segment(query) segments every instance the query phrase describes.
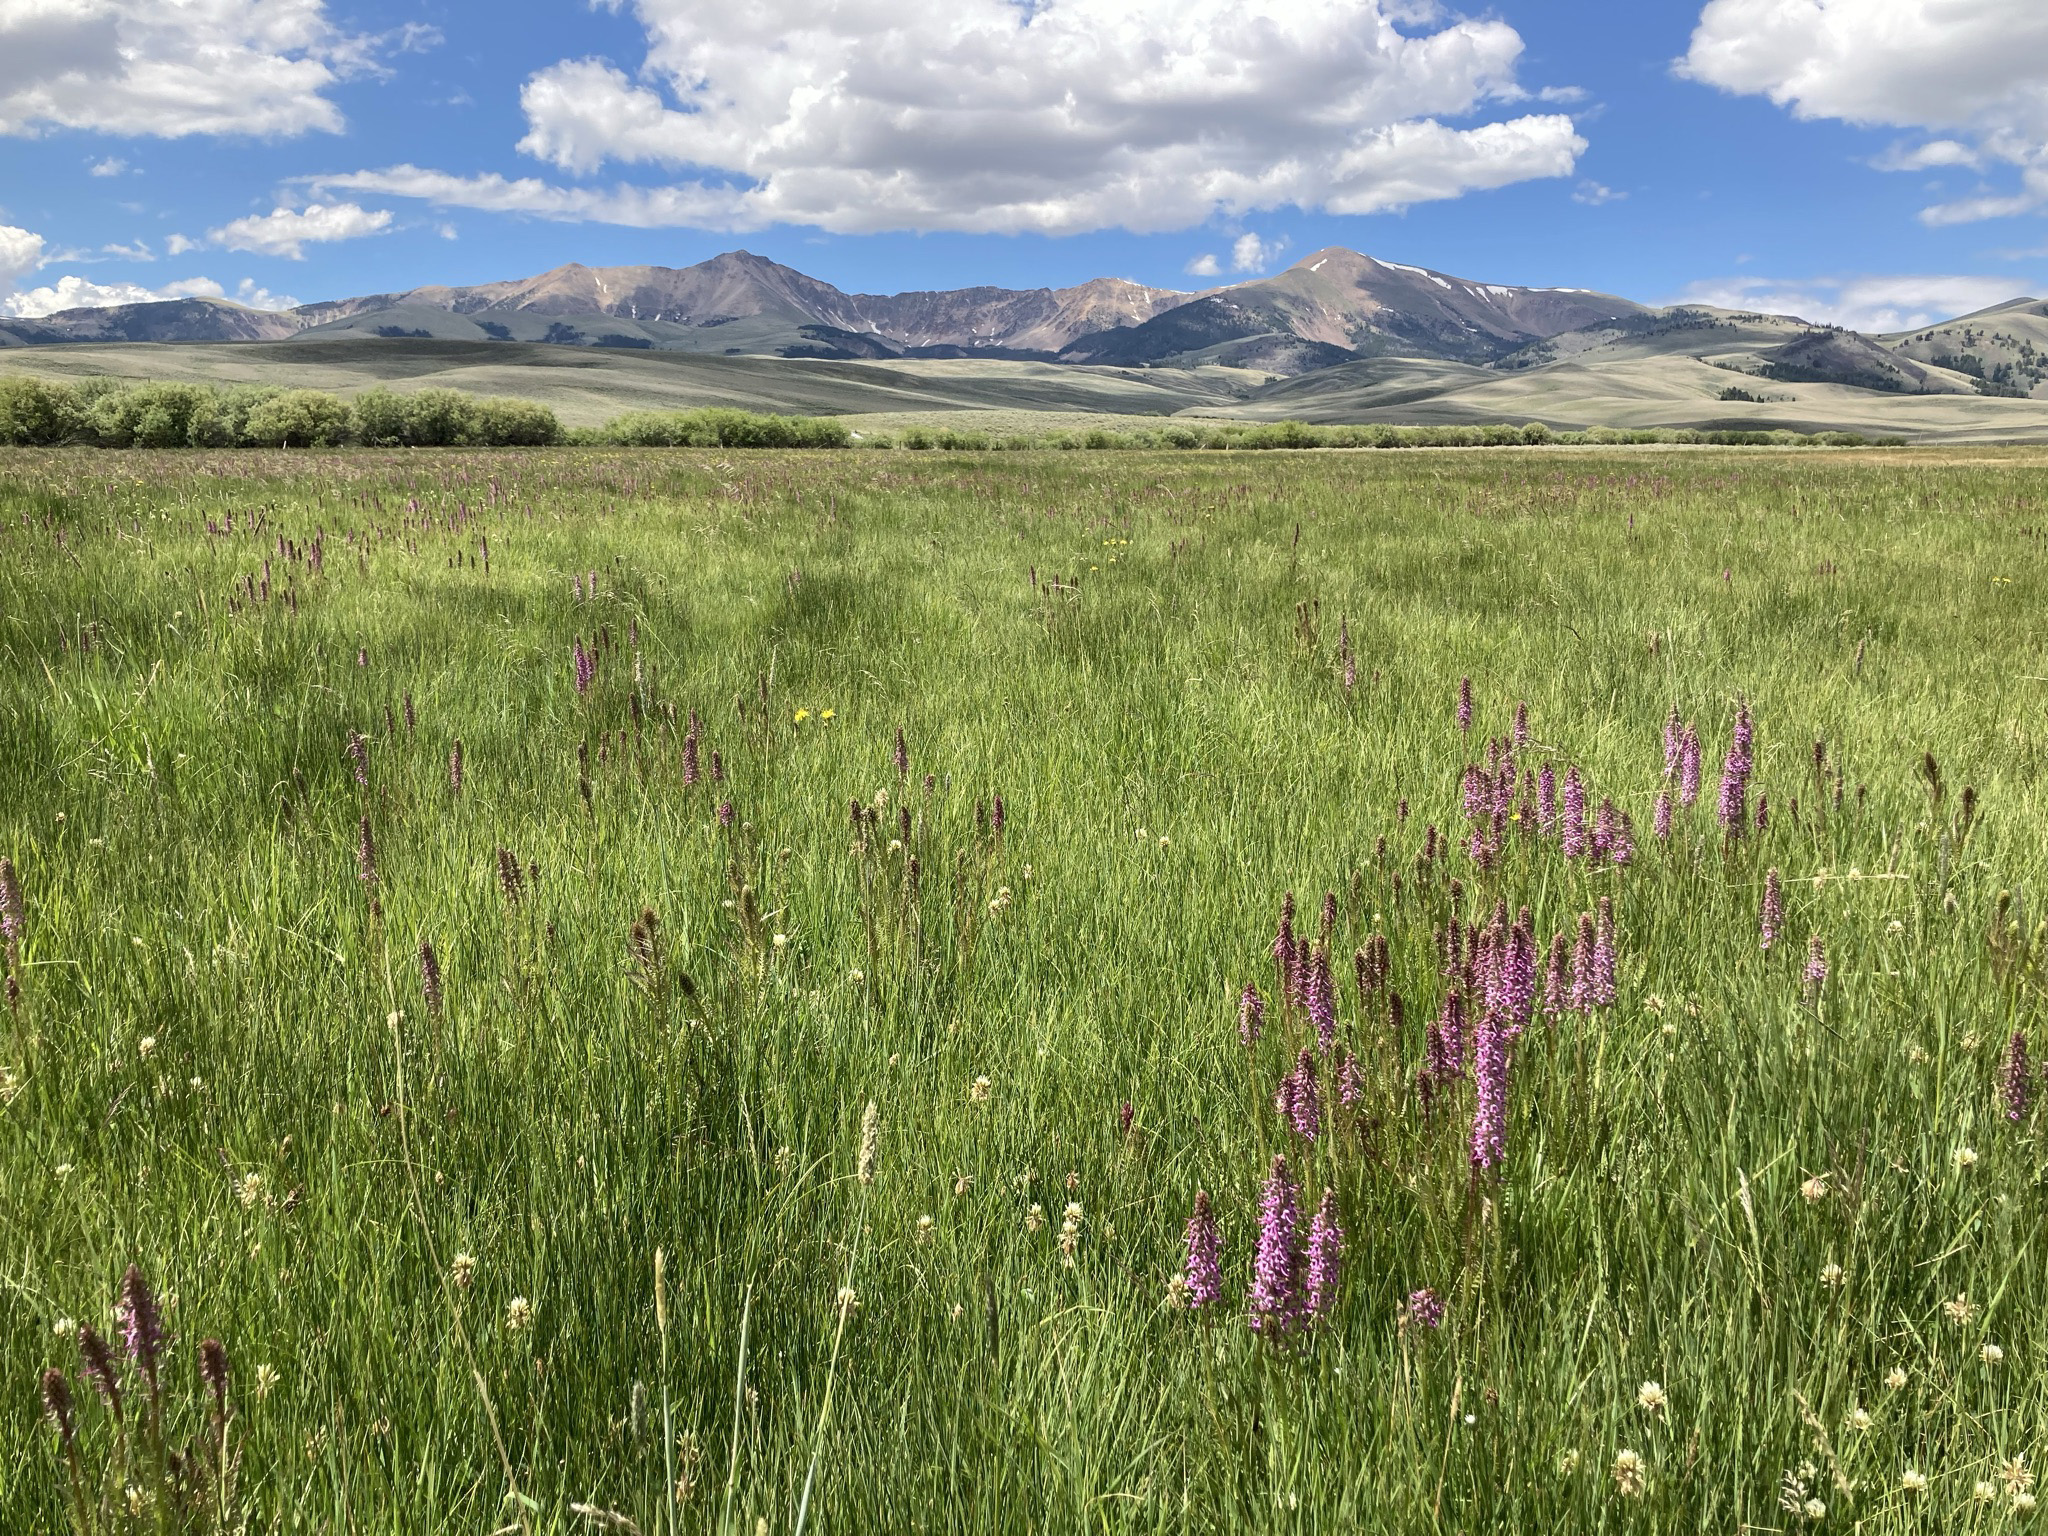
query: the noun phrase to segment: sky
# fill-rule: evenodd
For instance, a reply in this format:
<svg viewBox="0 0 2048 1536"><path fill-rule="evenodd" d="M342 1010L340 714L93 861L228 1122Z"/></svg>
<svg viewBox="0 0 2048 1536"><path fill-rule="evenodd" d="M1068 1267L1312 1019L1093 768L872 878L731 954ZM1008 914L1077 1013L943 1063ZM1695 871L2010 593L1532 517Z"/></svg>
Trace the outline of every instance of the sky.
<svg viewBox="0 0 2048 1536"><path fill-rule="evenodd" d="M0 314L206 293L261 306L531 275L565 263L685 265L743 247L859 293L996 284L1057 287L1110 275L1183 290L1243 280L1333 245L1485 282L1592 288L1652 303L1692 301L1777 310L1869 330L1905 329L2048 288L2048 0L1510 0L1467 10L1429 0L109 0L0 0Z"/></svg>

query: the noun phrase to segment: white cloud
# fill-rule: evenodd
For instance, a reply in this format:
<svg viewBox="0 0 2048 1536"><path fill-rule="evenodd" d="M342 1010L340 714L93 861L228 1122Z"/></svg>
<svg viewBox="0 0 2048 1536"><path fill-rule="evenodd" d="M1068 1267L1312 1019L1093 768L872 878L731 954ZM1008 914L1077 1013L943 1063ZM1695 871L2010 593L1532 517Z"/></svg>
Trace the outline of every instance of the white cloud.
<svg viewBox="0 0 2048 1536"><path fill-rule="evenodd" d="M1785 315L1868 333L1884 333L1915 329L2023 296L2028 289L2010 277L1959 275L1900 275L1790 280L1750 277L1702 280L1689 286L1675 302Z"/></svg>
<svg viewBox="0 0 2048 1536"><path fill-rule="evenodd" d="M0 294L5 294L23 276L39 267L44 257L46 243L40 235L16 226L0 225Z"/></svg>
<svg viewBox="0 0 2048 1536"><path fill-rule="evenodd" d="M295 135L309 130L340 131L343 118L323 92L364 63L368 40L340 32L325 17L323 0L0 0L0 134L34 134L54 127L163 138L205 134Z"/></svg>
<svg viewBox="0 0 2048 1536"><path fill-rule="evenodd" d="M173 233L166 240L167 254L174 257L198 248L201 242L194 240L179 233Z"/></svg>
<svg viewBox="0 0 2048 1536"><path fill-rule="evenodd" d="M155 254L144 241L138 240L129 244L111 243L101 246L100 253L104 256L114 257L132 261L147 262L155 260Z"/></svg>
<svg viewBox="0 0 2048 1536"><path fill-rule="evenodd" d="M334 242L383 233L391 226L392 216L388 210L369 211L353 203L323 204L311 203L302 212L279 206L266 216L250 215L208 232L209 242L229 249L299 259L303 258L302 243Z"/></svg>
<svg viewBox="0 0 2048 1536"><path fill-rule="evenodd" d="M733 230L785 222L850 233L897 229L1060 234L1112 227L1160 231L1287 205L1351 213L1384 211L1537 177L1569 175L1584 144L1568 115L1549 113L1461 127L1446 123L1523 95L1513 79L1522 39L1500 20L1445 20L1433 7L1379 0L1071 0L1028 6L1005 0L775 0L715 9L695 0L632 0L650 45L639 79L600 59L566 59L531 76L520 94L529 128L519 147L571 175L634 162L682 169L688 178L666 187L593 189L490 176L463 178L406 165L320 181L327 187L427 196L444 204L635 224L685 223Z"/></svg>
<svg viewBox="0 0 2048 1536"><path fill-rule="evenodd" d="M236 301L252 308L267 310L283 310L297 307L300 301L293 296L273 293L257 285L253 279L245 277L238 284L235 295Z"/></svg>
<svg viewBox="0 0 2048 1536"><path fill-rule="evenodd" d="M224 291L218 283L206 278L186 279L153 289L137 284L122 282L101 284L73 274L60 277L55 283L0 297L0 315L34 319L68 309L105 307L196 296L221 297Z"/></svg>
<svg viewBox="0 0 2048 1536"><path fill-rule="evenodd" d="M1255 233L1247 232L1233 242L1231 262L1232 270L1238 272L1261 272L1276 259L1289 243L1284 236L1274 241L1265 241Z"/></svg>
<svg viewBox="0 0 2048 1536"><path fill-rule="evenodd" d="M1183 271L1190 275L1205 277L1213 277L1221 274L1222 268L1215 253L1205 253L1197 256L1187 263Z"/></svg>
<svg viewBox="0 0 2048 1536"><path fill-rule="evenodd" d="M1922 221L1937 226L2007 216L2048 205L2048 7L2039 0L1711 0L1703 9L1679 73L1732 92L1763 95L1803 119L1837 119L1860 126L1907 128L1943 136L1916 147L1896 147L1876 162L1882 169L1921 170L1996 162L2019 169L2018 191L1992 191L1923 209Z"/></svg>
<svg viewBox="0 0 2048 1536"><path fill-rule="evenodd" d="M89 175L98 178L119 176L127 170L127 161L117 157L109 157L89 164Z"/></svg>
<svg viewBox="0 0 2048 1536"><path fill-rule="evenodd" d="M1600 206L1613 201L1624 200L1628 194L1619 192L1595 180L1580 181L1572 194L1572 201L1591 206Z"/></svg>

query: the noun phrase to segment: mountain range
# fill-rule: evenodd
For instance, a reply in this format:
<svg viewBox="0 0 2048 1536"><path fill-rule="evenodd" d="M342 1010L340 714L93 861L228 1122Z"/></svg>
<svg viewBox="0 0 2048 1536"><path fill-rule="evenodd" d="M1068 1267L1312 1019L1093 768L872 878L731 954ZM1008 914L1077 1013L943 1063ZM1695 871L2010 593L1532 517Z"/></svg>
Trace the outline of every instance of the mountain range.
<svg viewBox="0 0 2048 1536"><path fill-rule="evenodd" d="M1972 433L2048 431L2048 416L1910 406L1929 397L2048 401L2048 306L2028 298L1903 334L1867 335L1786 316L1691 305L1653 307L1590 290L1487 284L1328 247L1273 275L1189 293L1104 277L1072 287L854 294L747 251L730 252L686 268L564 266L534 277L469 286L430 286L267 310L199 297L0 320L5 372L33 369L53 351L117 362L119 372L176 373L161 345L208 344L208 377L240 376L233 358L262 359L262 377L345 377L365 363L393 378L555 376L580 348L592 410L599 392L589 367L631 379L620 399L681 387L716 397L719 366L754 403L816 409L825 398L921 400L918 409L1053 408L1210 412L1323 420L1545 420L1554 424L1837 425L1916 432L1915 419L1968 424ZM862 364L879 372L762 372L765 359L793 365Z"/></svg>

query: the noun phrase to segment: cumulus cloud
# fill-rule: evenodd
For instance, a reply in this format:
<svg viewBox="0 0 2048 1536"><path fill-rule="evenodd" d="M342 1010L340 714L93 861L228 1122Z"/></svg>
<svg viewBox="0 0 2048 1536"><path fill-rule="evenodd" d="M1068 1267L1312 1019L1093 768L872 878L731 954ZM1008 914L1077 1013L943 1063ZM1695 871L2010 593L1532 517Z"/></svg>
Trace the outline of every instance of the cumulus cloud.
<svg viewBox="0 0 2048 1536"><path fill-rule="evenodd" d="M7 292L23 276L39 267L44 257L45 243L41 236L23 228L0 224L0 294Z"/></svg>
<svg viewBox="0 0 2048 1536"><path fill-rule="evenodd" d="M628 163L675 168L686 177L667 187L598 189L490 176L463 178L403 165L319 184L430 197L445 204L628 223L687 223L735 230L789 222L849 233L896 229L1059 234L1114 227L1153 232L1288 205L1356 214L1395 209L1533 178L1569 175L1586 144L1562 112L1453 124L1524 95L1513 78L1523 41L1500 20L1446 20L1432 8L1384 0L1068 0L1030 7L1011 0L758 0L752 6L708 8L696 0L633 0L649 49L637 78L601 59L566 59L529 77L520 95L528 126L519 148L573 177Z"/></svg>
<svg viewBox="0 0 2048 1536"><path fill-rule="evenodd" d="M55 283L0 296L0 315L21 318L38 318L69 309L105 307L193 296L221 297L224 291L219 283L203 277L177 281L156 289L128 282L97 283L72 273L58 278Z"/></svg>
<svg viewBox="0 0 2048 1536"><path fill-rule="evenodd" d="M2023 296L2027 290L2011 278L1962 275L1902 275L1782 280L1760 277L1710 279L1691 284L1675 302L1791 316L1876 334L1916 329Z"/></svg>
<svg viewBox="0 0 2048 1536"><path fill-rule="evenodd" d="M1284 251L1288 243L1285 236L1269 242L1255 233L1248 232L1239 236L1232 245L1231 270L1239 272L1262 272Z"/></svg>
<svg viewBox="0 0 2048 1536"><path fill-rule="evenodd" d="M89 175L98 178L114 177L123 174L127 168L127 161L117 157L109 157L89 164Z"/></svg>
<svg viewBox="0 0 2048 1536"><path fill-rule="evenodd" d="M1190 275L1205 277L1213 277L1221 274L1222 268L1218 258L1214 253L1203 253L1193 258L1186 264L1184 271Z"/></svg>
<svg viewBox="0 0 2048 1536"><path fill-rule="evenodd" d="M1762 95L1803 119L1836 119L1860 126L1904 128L1938 136L1916 146L1896 146L1876 162L1881 168L1907 170L1999 164L2018 171L2016 190L1986 189L1968 198L1932 205L1920 214L1932 226L2015 214L2048 205L2048 7L2039 0L1711 0L1703 10L1678 73L1734 93Z"/></svg>
<svg viewBox="0 0 2048 1536"><path fill-rule="evenodd" d="M302 211L280 206L267 215L250 215L208 232L209 242L230 249L302 260L304 243L337 242L386 232L393 220L389 210L367 210L353 203L324 204L312 203Z"/></svg>
<svg viewBox="0 0 2048 1536"><path fill-rule="evenodd" d="M1595 180L1580 181L1572 194L1572 201L1591 206L1600 206L1610 202L1625 199L1627 194L1613 189Z"/></svg>
<svg viewBox="0 0 2048 1536"><path fill-rule="evenodd" d="M176 137L198 134L294 135L311 130L340 131L342 115L323 92L367 61L371 40L341 32L326 18L323 0L0 0L0 134L33 134L56 127L126 135Z"/></svg>

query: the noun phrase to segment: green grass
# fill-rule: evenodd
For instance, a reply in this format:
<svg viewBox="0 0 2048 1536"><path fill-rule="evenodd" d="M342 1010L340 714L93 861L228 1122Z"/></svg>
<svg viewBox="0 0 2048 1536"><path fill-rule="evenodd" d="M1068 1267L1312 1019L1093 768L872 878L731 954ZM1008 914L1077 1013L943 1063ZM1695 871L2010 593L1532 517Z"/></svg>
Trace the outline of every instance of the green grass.
<svg viewBox="0 0 2048 1536"><path fill-rule="evenodd" d="M169 1297L168 1439L202 1434L199 1340L227 1348L236 1512L252 1531L592 1530L578 1503L663 1531L791 1531L815 1457L807 1530L1942 1531L2014 1528L2000 1464L2041 1447L2048 1324L2039 1115L2008 1124L1995 1093L2007 1035L2038 1028L2035 926L2043 878L2043 455L1680 451L811 455L692 450L305 454L17 452L0 459L0 839L26 903L0 1081L0 1528L63 1530L67 1483L35 1378L77 1359L60 1319L111 1329L116 1282L132 1261ZM1617 1005L1533 1026L1514 1046L1505 1169L1471 1173L1468 1082L1420 1113L1411 1082L1445 987L1435 940L1457 880L1466 920L1527 904L1541 942L1611 895L1621 934ZM1288 890L1309 936L1332 890L1343 1031L1369 1086L1305 1148L1269 1106L1300 1021L1238 1044L1237 988L1272 990L1272 931ZM1464 853L1460 771L1529 704L1527 768L1575 766L1634 819L1636 861L1594 869L1517 830L1490 873ZM1261 1182L1276 1150L1339 1198L1348 1247L1332 1315L1291 1344L1259 1339L1244 1320ZM1723 847L1713 783L1739 699L1752 707L1770 828ZM1706 790L1666 846L1650 835L1673 705L1706 740ZM1227 1292L1206 1314L1170 1305L1196 1189L1218 1207ZM125 1508L107 1414L77 1386L88 1502ZM1406 1030L1359 1006L1348 957L1385 933ZM1767 867L1788 885L1785 941L1760 953L1757 908ZM1441 1331L1400 1326L1403 1298L1428 1285L1449 1301ZM1781 1478L1804 1465L1823 1520L1780 1509ZM1833 967L1815 1008L1799 980L1811 935ZM867 1103L881 1118L874 1182L856 1177ZM422 999L420 941L439 952L445 1007ZM696 712L705 780L684 785L682 737ZM1610 1475L1624 1448L1648 1467L1641 1498ZM539 870L507 901L498 849ZM1417 860L1429 824L1459 839L1433 866ZM1469 741L1453 717L1463 676L1478 699ZM1058 1243L1066 1203L1081 1205L1071 1266ZM630 937L643 908L659 916L653 956ZM1815 794L1814 740L1844 783Z"/></svg>

